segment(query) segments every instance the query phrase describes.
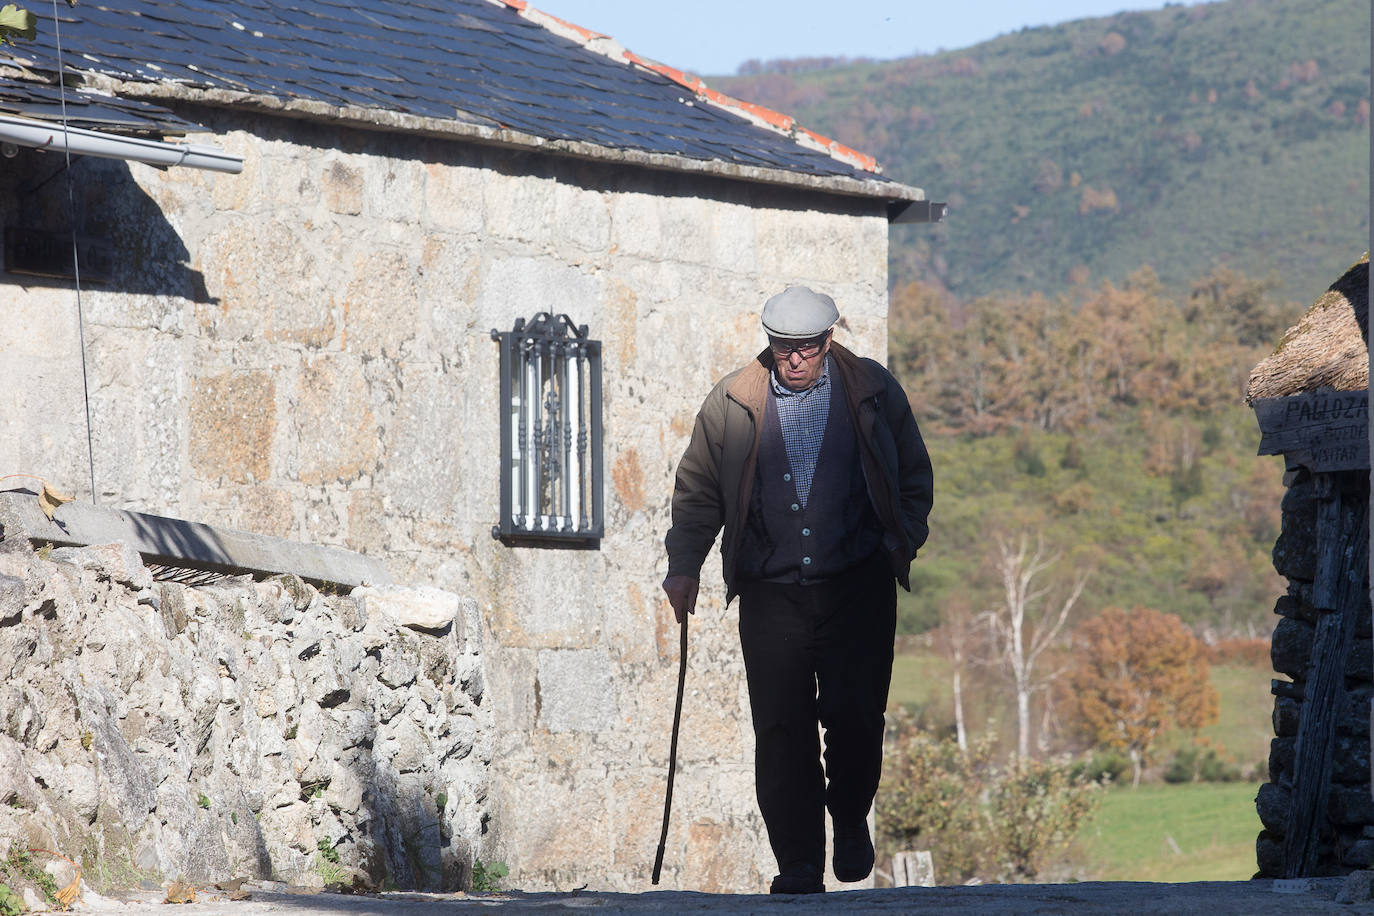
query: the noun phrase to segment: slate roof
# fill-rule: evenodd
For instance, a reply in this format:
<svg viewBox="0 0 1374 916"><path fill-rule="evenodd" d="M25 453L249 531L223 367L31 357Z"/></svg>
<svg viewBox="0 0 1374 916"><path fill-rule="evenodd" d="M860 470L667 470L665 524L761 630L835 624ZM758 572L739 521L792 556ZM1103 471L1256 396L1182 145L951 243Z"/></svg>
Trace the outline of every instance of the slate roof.
<svg viewBox="0 0 1374 916"><path fill-rule="evenodd" d="M638 153L654 159L722 163L740 169L881 183L893 199L921 199L920 191L879 177L876 161L795 124L789 117L718 94L692 76L633 54L608 39L528 7L524 0L142 0L102 3L85 0L73 9L59 4L63 64L93 85L112 88L120 99L86 99L76 117L127 126L140 117L155 125L162 116L156 108L130 108L126 100L175 98L355 120L359 111L403 116L392 128L439 122L466 126L493 140L534 141L575 153L581 146ZM37 39L0 49L0 68L9 63L32 75L56 73L58 28L40 5ZM53 93L30 84L30 97L18 98L26 81L0 79L0 106L33 117L53 117Z"/></svg>
<svg viewBox="0 0 1374 916"><path fill-rule="evenodd" d="M124 99L105 93L69 89L65 94L67 120L74 126L120 133L179 135L204 129L161 106L135 99ZM61 121L63 98L57 87L20 80L0 78L0 114L14 115L41 120Z"/></svg>

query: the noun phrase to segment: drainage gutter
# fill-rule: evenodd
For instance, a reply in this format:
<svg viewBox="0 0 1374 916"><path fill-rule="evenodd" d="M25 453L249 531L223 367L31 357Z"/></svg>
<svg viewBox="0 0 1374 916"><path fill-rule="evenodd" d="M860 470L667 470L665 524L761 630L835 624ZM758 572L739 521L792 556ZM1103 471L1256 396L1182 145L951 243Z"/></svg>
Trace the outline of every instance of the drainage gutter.
<svg viewBox="0 0 1374 916"><path fill-rule="evenodd" d="M236 174L242 171L243 159L211 146L191 143L175 143L116 135L80 128L66 127L50 122L0 114L0 142L47 151L66 151L72 154L135 161L161 167L180 166Z"/></svg>

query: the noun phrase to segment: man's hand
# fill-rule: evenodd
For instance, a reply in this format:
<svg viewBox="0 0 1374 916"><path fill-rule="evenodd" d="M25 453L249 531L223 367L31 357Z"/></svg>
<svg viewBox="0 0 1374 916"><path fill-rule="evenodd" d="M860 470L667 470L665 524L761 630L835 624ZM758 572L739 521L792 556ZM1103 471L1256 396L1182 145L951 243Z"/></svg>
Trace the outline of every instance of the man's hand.
<svg viewBox="0 0 1374 916"><path fill-rule="evenodd" d="M694 614L698 595L699 581L695 578L683 575L670 575L663 581L662 586L667 596L678 623L682 623L686 614Z"/></svg>

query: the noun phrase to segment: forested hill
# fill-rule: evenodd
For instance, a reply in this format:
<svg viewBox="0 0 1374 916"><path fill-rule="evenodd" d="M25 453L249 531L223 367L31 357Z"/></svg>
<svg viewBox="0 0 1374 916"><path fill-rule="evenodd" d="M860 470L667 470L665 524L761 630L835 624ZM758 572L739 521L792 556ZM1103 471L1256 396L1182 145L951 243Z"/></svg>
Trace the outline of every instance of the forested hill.
<svg viewBox="0 0 1374 916"><path fill-rule="evenodd" d="M891 177L924 188L931 199L949 202L948 222L940 226L893 227L891 251L893 287L915 280L940 283L961 300L1002 290L1058 292L1082 283L1120 282L1134 270L1149 264L1166 287L1181 291L1222 264L1259 278L1276 272L1280 296L1308 302L1367 246L1369 190L1369 3L1365 0L1229 0L1027 29L966 49L879 63L711 79L715 88L787 112L804 124L878 157Z"/></svg>

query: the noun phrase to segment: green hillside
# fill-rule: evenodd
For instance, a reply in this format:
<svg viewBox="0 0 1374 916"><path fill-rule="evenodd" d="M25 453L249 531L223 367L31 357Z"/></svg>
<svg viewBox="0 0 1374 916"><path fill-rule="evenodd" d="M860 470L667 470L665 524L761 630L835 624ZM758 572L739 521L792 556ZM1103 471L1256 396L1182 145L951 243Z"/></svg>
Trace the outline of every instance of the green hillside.
<svg viewBox="0 0 1374 916"><path fill-rule="evenodd" d="M1145 606L1178 615L1201 633L1256 636L1272 627L1274 598L1284 590L1269 558L1279 527L1283 459L1255 457L1259 428L1243 401L1244 381L1291 315L1262 285L1221 270L1196 280L1197 294L1173 295L1143 269L1119 286L1078 287L1060 296L1009 294L962 301L929 286L910 284L893 292L889 361L911 398L935 467L935 505L930 517L931 536L913 569L913 591L899 595L901 629L915 634L998 605L1006 589L997 565L1001 546L1027 538L1060 558L1037 583L1061 595L1079 574L1089 578L1074 616L1091 616L1104 608Z"/></svg>
<svg viewBox="0 0 1374 916"><path fill-rule="evenodd" d="M915 280L940 283L960 299L1006 290L1057 292L1075 283L1119 282L1142 265L1151 265L1164 285L1180 291L1221 263L1261 278L1276 273L1282 297L1309 303L1365 247L1368 234L1370 5L1362 0L1229 0L1023 30L961 51L801 73L774 72L710 80L718 89L794 114L800 122L878 157L891 177L924 188L932 199L950 203L943 226L893 227L891 253L893 287Z"/></svg>
<svg viewBox="0 0 1374 916"><path fill-rule="evenodd" d="M975 611L997 605L1002 586L993 568L997 541L1028 532L1063 559L1046 573L1044 584L1061 593L1073 571L1087 573L1088 581L1075 621L1109 606L1132 608L1141 605L1176 614L1195 627L1227 635L1266 635L1273 622L1272 606L1285 587L1268 558L1277 532L1282 459L1252 457L1246 440L1253 422L1240 407L1220 414L1203 432L1206 439L1187 476L1153 472L1149 467L1151 435L1138 417L1087 435L1040 433L978 437L931 436L928 441L940 488L931 521L932 541L912 569L912 592L899 594L900 630L920 633L940 623L944 609L962 602ZM1065 455L1077 456L1065 467Z"/></svg>

